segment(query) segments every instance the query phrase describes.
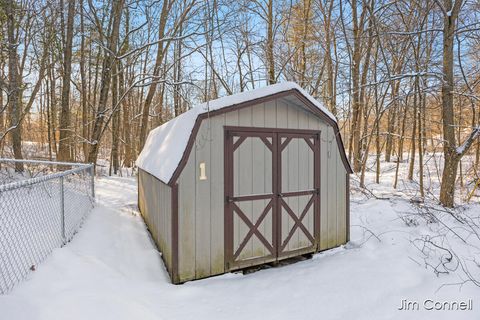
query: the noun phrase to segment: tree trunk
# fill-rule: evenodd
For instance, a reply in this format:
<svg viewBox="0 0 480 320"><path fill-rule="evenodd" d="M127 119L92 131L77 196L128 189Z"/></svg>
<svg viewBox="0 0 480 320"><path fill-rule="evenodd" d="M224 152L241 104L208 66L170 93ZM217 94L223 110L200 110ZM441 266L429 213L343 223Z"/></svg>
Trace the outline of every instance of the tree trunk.
<svg viewBox="0 0 480 320"><path fill-rule="evenodd" d="M73 33L75 9L75 0L70 0L68 5L67 24L66 29L67 27L66 39L64 47L63 76L61 110L59 128L60 134L58 155L57 156L60 161L72 161L72 153L70 119L70 90L71 74L72 52Z"/></svg>
<svg viewBox="0 0 480 320"><path fill-rule="evenodd" d="M274 52L274 37L273 26L274 22L273 15L273 0L268 0L267 7L267 34L266 49L266 53L268 72L268 84L275 84L276 82Z"/></svg>
<svg viewBox="0 0 480 320"><path fill-rule="evenodd" d="M353 151L353 172L360 172L362 163L361 158L360 133L361 123L361 114L360 91L360 69L361 51L360 44L361 42L357 16L357 0L352 0L352 7L354 43L352 62L353 62L352 69L352 79L353 93L352 110L353 108L352 117L352 130L351 128Z"/></svg>
<svg viewBox="0 0 480 320"><path fill-rule="evenodd" d="M456 0L453 5L451 0L444 0L444 6L445 10L449 10L449 14L444 14L443 43L443 79L441 97L442 95L442 119L444 144L443 148L444 152L444 169L442 174L442 178L440 194L440 200L441 204L447 207L454 207L455 182L456 178L459 158L456 149L455 127L454 117L453 94L454 87L453 62L454 56L453 52L454 46L454 37L456 21L463 0Z"/></svg>
<svg viewBox="0 0 480 320"><path fill-rule="evenodd" d="M49 94L46 94L46 105L47 125L47 133L48 147L49 161L52 161L53 157L52 152L52 148L51 119L51 110L50 112L51 107L51 103L50 101L51 99ZM47 79L46 84L46 93L50 92L49 79ZM51 72L47 70L48 74Z"/></svg>
<svg viewBox="0 0 480 320"><path fill-rule="evenodd" d="M57 110L56 106L57 101L56 92L56 81L55 77L53 64L52 62L55 57L51 56L50 61L51 66L50 66L48 75L50 84L50 112L51 116L50 123L52 135L52 144L51 146L54 152L55 156L58 154L57 143L57 132L56 128L57 118Z"/></svg>
<svg viewBox="0 0 480 320"><path fill-rule="evenodd" d="M121 18L124 0L119 0L113 5L111 13L111 19L113 19L112 27L108 42L108 46L109 52L105 54L102 70L101 81L100 85L101 87L92 135L92 144L90 148L88 160L90 162L96 164L100 143L104 130L105 115L112 74L112 67L114 63L116 63L114 55L116 52L119 34L119 29Z"/></svg>
<svg viewBox="0 0 480 320"><path fill-rule="evenodd" d="M391 155L393 150L393 137L392 133L394 133L397 116L398 102L397 104L398 94L398 89L399 87L394 80L392 86L392 97L393 103L391 108L388 112L387 121L387 131L385 147L385 161L390 163L391 159Z"/></svg>
<svg viewBox="0 0 480 320"><path fill-rule="evenodd" d="M146 139L148 128L148 124L150 109L157 87L157 83L154 78L153 81L149 88L143 107L142 114L140 130L140 149L143 148ZM170 0L164 0L163 2L159 25L159 40L163 39L165 35L165 29L167 21L169 10L171 6ZM153 76L157 78L160 74L162 61L163 61L166 51L166 49L163 40L158 45L154 69L153 70Z"/></svg>
<svg viewBox="0 0 480 320"><path fill-rule="evenodd" d="M454 207L454 201L455 183L457 174L458 166L458 159L454 156L448 155L450 156L445 156L444 163L444 167L442 175L442 180L440 194L440 200L441 204L447 207Z"/></svg>
<svg viewBox="0 0 480 320"><path fill-rule="evenodd" d="M131 129L130 114L130 110L127 97L122 102L122 106L123 124L122 129L123 127L124 150L125 152L124 157L124 161L123 165L128 168L132 167L133 161L133 156L131 138ZM119 73L120 83L125 83L125 78L124 80L123 72Z"/></svg>
<svg viewBox="0 0 480 320"><path fill-rule="evenodd" d="M114 63L112 67L112 84L111 95L112 113L113 111L112 120L112 139L111 156L113 171L116 176L120 166L119 163L119 149L120 121L120 109L117 105L118 101L118 84L117 67L117 63Z"/></svg>
<svg viewBox="0 0 480 320"><path fill-rule="evenodd" d="M7 28L8 46L8 93L9 91L8 107L10 119L9 124L11 128L10 133L14 155L15 159L23 159L21 141L22 141L21 114L22 110L21 91L21 81L20 76L18 73L18 57L17 48L18 44L16 43L15 34L16 23L14 10L17 5L15 1L6 1ZM16 171L23 171L24 169L23 163L16 163L15 165Z"/></svg>
<svg viewBox="0 0 480 320"><path fill-rule="evenodd" d="M376 176L375 181L378 185L380 182L380 173L381 169L380 158L381 154L380 137L380 131L379 124L377 124L376 127L376 135L375 139L376 153ZM378 113L377 112L377 117L379 117Z"/></svg>
<svg viewBox="0 0 480 320"><path fill-rule="evenodd" d="M333 61L332 56L332 41L334 47L336 45L332 38L335 37L335 33L332 31L333 27L331 24L332 12L334 1L330 1L328 9L324 14L324 22L325 35L326 55L327 81L326 85L327 93L327 102L328 108L332 113L333 115L337 116L336 103L336 90L335 86L336 86ZM323 11L325 11L322 6Z"/></svg>
<svg viewBox="0 0 480 320"><path fill-rule="evenodd" d="M404 110L402 124L400 134L398 145L398 153L399 155L403 153L403 146L404 140L405 128L407 115L406 106ZM393 187L395 189L397 188L398 180L399 166L400 168L400 161L401 161L400 157L397 157L397 162L395 175ZM408 105L407 101L405 105Z"/></svg>
<svg viewBox="0 0 480 320"><path fill-rule="evenodd" d="M480 167L480 141L478 141L476 145L475 160L475 168L478 168ZM477 170L477 177L478 175L478 169ZM480 122L479 125L480 127Z"/></svg>
<svg viewBox="0 0 480 320"><path fill-rule="evenodd" d="M414 93L413 112L413 125L411 138L410 153L408 176L408 180L412 181L413 180L414 170L415 159L416 149L416 140L417 118L417 112L418 108L417 104L418 102L416 89Z"/></svg>
<svg viewBox="0 0 480 320"><path fill-rule="evenodd" d="M87 81L85 67L85 52L86 50L85 45L85 41L84 18L83 13L81 13L80 16L81 47L80 50L80 62L79 62L81 81L81 95L82 117L82 136L83 140L84 140L82 144L83 148L84 159L87 160L89 148L88 139L89 135L88 128L88 119L87 96ZM80 0L80 7L83 8L83 0Z"/></svg>
<svg viewBox="0 0 480 320"><path fill-rule="evenodd" d="M122 68L120 65L119 72L119 96L124 97L121 103L122 108L122 133L124 149L124 157L123 166L130 168L133 163L133 155L131 141L131 133L130 108L130 93L125 95L127 83L127 79L129 74L128 68ZM125 11L125 33L128 34L130 27L130 16L128 6ZM130 47L129 37L127 37L122 48L120 49L122 53L128 51Z"/></svg>
<svg viewBox="0 0 480 320"><path fill-rule="evenodd" d="M182 62L181 58L182 52L182 41L180 40L174 44L174 68L173 66L174 81L175 83L173 87L174 89L173 97L174 107L174 115L175 117L179 116L182 112L182 98L180 90L182 89L180 84L182 76ZM183 27L180 27L179 32L179 36L181 36L183 31ZM214 78L213 71L210 77ZM211 45L211 40L207 42ZM206 88L208 87L206 80ZM207 71L208 66L205 66ZM209 98L206 96L207 100Z"/></svg>
<svg viewBox="0 0 480 320"><path fill-rule="evenodd" d="M417 76L416 85L419 97L419 103L417 119L418 119L418 149L419 171L419 182L420 194L423 199L425 195L424 192L424 170L423 157L424 153L423 142L423 132L424 134L422 123L423 103L423 99L422 94L420 90L419 80Z"/></svg>

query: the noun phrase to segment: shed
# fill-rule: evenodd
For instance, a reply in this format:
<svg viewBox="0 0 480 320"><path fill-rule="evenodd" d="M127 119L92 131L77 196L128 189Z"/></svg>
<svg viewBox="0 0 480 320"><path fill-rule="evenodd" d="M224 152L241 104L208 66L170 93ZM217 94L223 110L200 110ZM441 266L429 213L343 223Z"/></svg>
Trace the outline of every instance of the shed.
<svg viewBox="0 0 480 320"><path fill-rule="evenodd" d="M181 283L248 267L333 248L349 241L349 175L351 171L335 117L322 105L295 83L286 82L213 100L195 107L150 132L145 145L136 163L138 167L138 202L141 213L160 251L173 283Z"/></svg>

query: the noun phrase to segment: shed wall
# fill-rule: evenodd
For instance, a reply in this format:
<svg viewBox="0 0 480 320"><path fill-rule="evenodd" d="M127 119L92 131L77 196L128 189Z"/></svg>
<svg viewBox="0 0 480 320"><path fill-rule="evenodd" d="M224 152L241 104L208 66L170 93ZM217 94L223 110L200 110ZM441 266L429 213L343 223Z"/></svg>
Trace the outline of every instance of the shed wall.
<svg viewBox="0 0 480 320"><path fill-rule="evenodd" d="M138 179L138 202L140 211L154 241L161 252L168 271L172 276L172 191L171 187L161 181L143 170L139 168Z"/></svg>
<svg viewBox="0 0 480 320"><path fill-rule="evenodd" d="M346 225L346 170L341 159L333 128L314 114L286 99L278 99L207 118L202 121L193 147L185 167L178 179L178 219L179 231L178 274L180 282L225 272L224 270L224 126L243 126L298 129L312 129L321 131L321 220L320 249L325 250L345 243L347 238ZM199 180L199 164L205 161L207 180Z"/></svg>

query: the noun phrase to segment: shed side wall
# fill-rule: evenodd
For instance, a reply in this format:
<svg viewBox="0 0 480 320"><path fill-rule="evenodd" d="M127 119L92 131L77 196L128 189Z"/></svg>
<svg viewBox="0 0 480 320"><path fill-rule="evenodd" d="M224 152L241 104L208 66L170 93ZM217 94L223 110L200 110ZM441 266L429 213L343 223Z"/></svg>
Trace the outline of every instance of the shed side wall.
<svg viewBox="0 0 480 320"><path fill-rule="evenodd" d="M147 225L151 235L157 246L162 253L162 257L169 272L172 276L172 202L172 191L171 187L161 181L143 170L139 168L138 181L138 202L140 211L144 220Z"/></svg>
<svg viewBox="0 0 480 320"><path fill-rule="evenodd" d="M341 159L333 128L314 114L285 99L277 99L263 103L207 118L202 121L187 163L178 180L179 196L178 216L179 220L179 256L178 261L180 282L204 277L224 272L224 126L245 126L275 128L306 129L321 130L321 220L320 251L346 243L346 171ZM207 180L199 180L199 165L205 161Z"/></svg>

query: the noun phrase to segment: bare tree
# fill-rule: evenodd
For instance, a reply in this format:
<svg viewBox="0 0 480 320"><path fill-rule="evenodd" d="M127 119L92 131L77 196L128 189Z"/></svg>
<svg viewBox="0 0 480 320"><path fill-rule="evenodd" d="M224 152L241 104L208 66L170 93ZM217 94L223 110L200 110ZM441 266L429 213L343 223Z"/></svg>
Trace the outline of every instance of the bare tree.
<svg viewBox="0 0 480 320"><path fill-rule="evenodd" d="M455 184L459 162L472 145L475 140L480 134L480 127L474 128L463 144L457 147L457 143L455 135L454 102L454 42L457 23L458 18L463 2L462 0L445 0L443 5L439 3L444 16L443 37L443 79L441 96L442 100L442 116L444 147L444 166L440 194L440 202L447 207L454 207L454 202Z"/></svg>
<svg viewBox="0 0 480 320"><path fill-rule="evenodd" d="M11 132L10 133L14 155L16 159L23 159L21 146L22 138L22 131L21 122L22 112L21 89L22 86L20 76L18 72L18 55L17 51L18 45L15 33L17 23L15 10L19 10L16 1L5 1L5 10L7 18L8 59L8 90L7 94L8 98L9 114L9 129L6 130ZM16 163L16 170L23 171L23 163Z"/></svg>
<svg viewBox="0 0 480 320"><path fill-rule="evenodd" d="M116 49L118 45L119 30L124 2L123 0L119 0L112 6L110 18L111 20L111 28L110 33L107 39L105 57L103 62L100 86L100 94L97 107L92 135L92 145L89 152L88 162L96 163L101 139L105 129L105 114L107 110L107 102L110 89L112 74L112 67L115 62Z"/></svg>
<svg viewBox="0 0 480 320"><path fill-rule="evenodd" d="M59 128L60 133L58 154L57 156L60 161L71 161L72 157L71 150L71 138L70 117L71 119L70 110L70 88L71 76L72 54L73 30L74 26L75 4L75 0L70 0L68 3L68 7L65 42L63 48L63 70L62 89L61 108ZM61 0L61 1L63 5L63 0Z"/></svg>

